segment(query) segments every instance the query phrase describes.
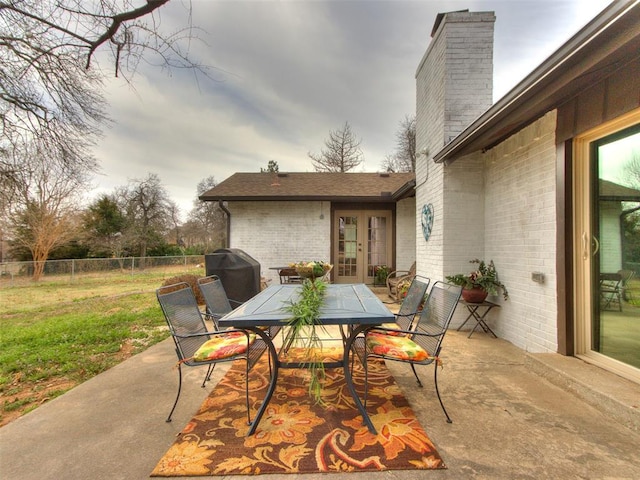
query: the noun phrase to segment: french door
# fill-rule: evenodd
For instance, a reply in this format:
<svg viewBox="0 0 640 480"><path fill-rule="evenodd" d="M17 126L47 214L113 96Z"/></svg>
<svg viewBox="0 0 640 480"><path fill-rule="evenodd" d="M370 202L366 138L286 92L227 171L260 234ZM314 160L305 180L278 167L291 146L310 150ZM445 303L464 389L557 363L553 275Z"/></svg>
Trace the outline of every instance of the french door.
<svg viewBox="0 0 640 480"><path fill-rule="evenodd" d="M336 210L334 216L334 243L333 247L334 269L334 282L339 283L363 283L370 284L374 282L376 267L384 265L388 266L392 264L392 212L388 210Z"/></svg>
<svg viewBox="0 0 640 480"><path fill-rule="evenodd" d="M640 283L640 109L617 120L601 126L576 139L574 165L574 213L575 235L574 256L576 293L575 297L576 355L630 379L640 382L640 289L636 288Z"/></svg>

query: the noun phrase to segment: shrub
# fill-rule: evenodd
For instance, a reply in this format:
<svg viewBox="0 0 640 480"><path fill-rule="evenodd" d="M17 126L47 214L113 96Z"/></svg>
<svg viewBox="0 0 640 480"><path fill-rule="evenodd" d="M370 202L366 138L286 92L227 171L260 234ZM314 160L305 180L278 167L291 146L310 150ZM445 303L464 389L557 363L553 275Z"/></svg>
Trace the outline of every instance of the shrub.
<svg viewBox="0 0 640 480"><path fill-rule="evenodd" d="M175 276L165 280L162 285L163 286L173 285L174 284L184 282L189 284L196 297L198 305L204 305L205 303L204 297L203 297L197 284L198 276L191 274L185 274L181 275ZM167 291L172 291L170 290L164 290Z"/></svg>

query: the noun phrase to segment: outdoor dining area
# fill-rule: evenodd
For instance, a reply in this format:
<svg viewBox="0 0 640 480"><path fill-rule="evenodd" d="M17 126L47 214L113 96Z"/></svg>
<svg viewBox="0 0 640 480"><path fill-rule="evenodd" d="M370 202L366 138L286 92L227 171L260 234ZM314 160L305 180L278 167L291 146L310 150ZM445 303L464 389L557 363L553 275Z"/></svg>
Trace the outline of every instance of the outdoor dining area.
<svg viewBox="0 0 640 480"><path fill-rule="evenodd" d="M341 368L327 369L322 391L323 404L316 404L309 393L309 369L280 368L276 389L254 434L248 436L244 361L218 363L205 387L201 388L207 367L182 368L182 391L171 422L165 422L176 397L178 367L173 338L166 339L75 388L0 429L0 465L3 479L37 480L141 479L158 476L217 478L233 475L237 480L267 473L269 479L316 478L327 471L351 478L392 477L399 480L421 477L438 479L587 478L638 478L640 467L636 451L640 435L608 410L596 409L573 391L588 382L601 388L602 398L614 396L626 402L637 401L637 388L621 389L620 381L611 382L611 375L570 357L530 354L506 341L478 330L473 334L448 330L439 355L438 389L453 423L448 423L437 399L434 383L428 381L434 366L416 366L424 387L419 388L410 366L402 362L368 360L368 398L364 405L364 372L360 361L354 357L353 383L378 434L374 436L364 424L345 383ZM270 384L268 356L265 352L250 371L249 382L250 412L253 420ZM331 358L343 348L337 325L326 328L339 340L326 344L325 353ZM578 382L562 377L562 388L550 381L551 373L569 369ZM385 303L389 297L386 288L370 288ZM392 312L399 313L400 303L383 304ZM274 345L280 347L282 329L274 337ZM408 459L422 449L420 460ZM210 329L214 320L204 320ZM398 325L406 317L396 316ZM332 421L334 426L319 430Z"/></svg>
<svg viewBox="0 0 640 480"><path fill-rule="evenodd" d="M611 404L611 391L625 405L637 402L637 386L612 380L610 374L574 358L545 354L531 354L484 330L473 316L462 331L446 327L451 310L463 319L469 315L467 301L457 300L458 290L443 282L415 275L396 301L386 285L338 284L317 281L324 268L310 282L304 269L299 283L262 282L257 268L249 261L225 263L217 272L206 272L192 284L161 287L157 292L159 315L168 314L171 336L34 410L0 429L0 467L3 479L38 480L63 478L67 480L160 477L247 478L265 474L274 480L289 478L291 474L313 478L326 473L366 478L373 474L402 480L425 476L441 479L582 478L638 478L640 467L636 452L640 434L625 422L627 411ZM589 397L603 399L596 408L575 392L587 384L599 387Z"/></svg>
<svg viewBox="0 0 640 480"><path fill-rule="evenodd" d="M221 473L289 473L297 471L330 471L445 468L442 460L387 368L385 360L407 365L415 376L417 389L423 387L417 369L432 366L435 394L446 421L452 422L438 390L438 368L443 366L439 355L447 329L460 297L461 287L440 282L429 285L431 280L415 276L402 302L393 304L395 313L365 284L332 284L325 281L332 265L312 262L293 266L301 282L273 284L235 307L218 275L209 275L198 280L198 290L206 304L198 305L193 287L186 283L165 286L157 290L157 297L170 330L178 359L178 390L166 421L170 422L178 405L183 385L183 367L203 367L202 387L206 386L216 365L231 362L232 366L211 395L154 470L154 475ZM288 454L286 461L257 450L277 447ZM193 462L194 448L201 462Z"/></svg>
<svg viewBox="0 0 640 480"><path fill-rule="evenodd" d="M198 279L196 286L183 283L161 286L155 293L169 328L177 357L178 387L165 419L170 424L175 415L185 416L181 399L187 377L209 392L197 411L186 412L192 416L154 466L150 476L199 476L381 471L446 470L448 466L430 432L446 436L464 434L454 426L461 416L467 429L471 411L478 408L481 397L491 407L492 388L499 392L504 386L470 377L442 393L438 376L449 375L451 366L478 362L496 367L514 362L513 352L502 357L503 343L489 327L487 313L498 304L465 298L459 277L434 282L411 271L397 273L403 279L381 288L363 284L333 284L328 279L332 266L324 262L298 262L276 267L281 281L257 287L255 265L246 265L247 285L256 292L238 290L238 272L225 271L237 262L232 261ZM467 316L465 322L451 332L449 326L457 307ZM535 405L544 398L534 387L528 401ZM454 336L452 351L443 348L445 339ZM472 343L473 352L459 343L462 338ZM481 269L492 269L494 264L477 261ZM244 297L240 302L230 297L227 290ZM451 401L458 404L454 414L446 405ZM505 298L509 294L495 276ZM469 322L469 329L457 334ZM432 375L433 382L422 381ZM512 366L523 366L518 360Z"/></svg>

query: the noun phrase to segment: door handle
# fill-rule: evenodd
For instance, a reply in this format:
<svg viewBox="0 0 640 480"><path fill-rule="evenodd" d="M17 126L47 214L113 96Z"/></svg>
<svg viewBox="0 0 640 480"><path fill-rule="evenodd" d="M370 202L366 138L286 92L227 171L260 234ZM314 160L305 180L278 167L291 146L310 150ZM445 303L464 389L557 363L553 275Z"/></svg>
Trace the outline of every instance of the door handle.
<svg viewBox="0 0 640 480"><path fill-rule="evenodd" d="M582 243L583 255L582 253L583 260L587 260L589 257L589 255L594 256L599 252L600 244L598 238L594 236L591 237L591 243L594 248L589 248L589 237L586 232L583 232L582 237Z"/></svg>

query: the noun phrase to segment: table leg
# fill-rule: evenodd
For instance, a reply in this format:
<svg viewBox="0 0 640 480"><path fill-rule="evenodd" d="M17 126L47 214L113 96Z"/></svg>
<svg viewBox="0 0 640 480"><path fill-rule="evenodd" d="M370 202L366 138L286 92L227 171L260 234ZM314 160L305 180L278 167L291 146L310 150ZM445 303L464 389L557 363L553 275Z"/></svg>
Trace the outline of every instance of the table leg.
<svg viewBox="0 0 640 480"><path fill-rule="evenodd" d="M349 354L354 341L358 335L371 327L364 325L360 325L352 330L344 345L343 359L341 366L344 372L347 387L363 419L363 422L368 428L371 433L378 434L360 399L355 388L351 371ZM259 408L250 426L247 436L253 435L256 430L276 388L277 380L280 367L280 361L274 344L271 338L259 328L251 328L251 330L261 337L267 345L272 361L272 374L270 383L265 398ZM334 367L340 365L334 363Z"/></svg>
<svg viewBox="0 0 640 480"><path fill-rule="evenodd" d="M465 305L468 311L470 312L463 323L456 329L456 331L460 331L465 324L467 323L470 318L471 318L476 316L474 314L478 307L477 306L473 307L467 304L468 305Z"/></svg>
<svg viewBox="0 0 640 480"><path fill-rule="evenodd" d="M364 423L372 434L377 435L377 432L360 399L355 389L351 372L349 355L354 341L359 334L371 328L371 326L359 325L350 331L351 332L344 347L343 360L343 367L346 384L361 415Z"/></svg>
<svg viewBox="0 0 640 480"><path fill-rule="evenodd" d="M497 336L490 328L484 319L489 312L493 306L489 306L481 316L477 312L477 306L474 310L473 314L475 321L476 319L476 324L468 336L469 339L479 325L485 333L491 333L495 339Z"/></svg>
<svg viewBox="0 0 640 480"><path fill-rule="evenodd" d="M270 383L264 400L260 406L256 415L251 423L247 436L254 434L266 409L275 390L279 371L279 361L277 351L273 343L273 339L260 328L251 328L251 330L262 338L267 345L271 358L272 366Z"/></svg>

